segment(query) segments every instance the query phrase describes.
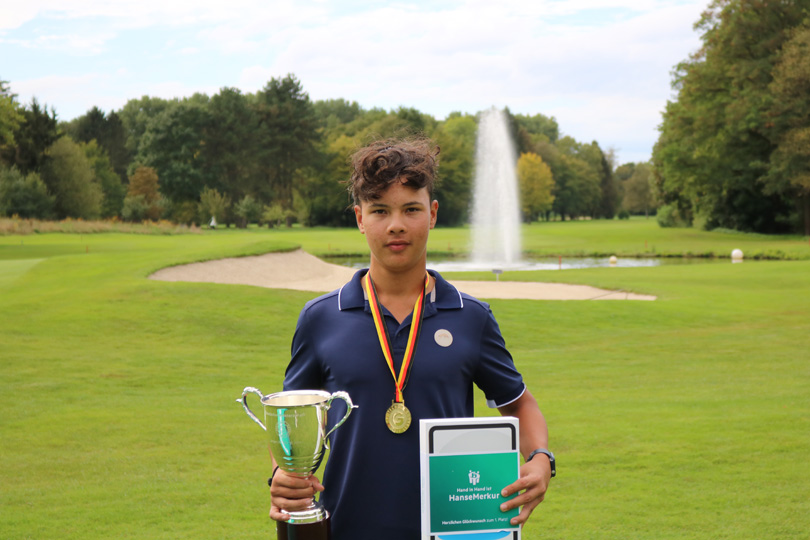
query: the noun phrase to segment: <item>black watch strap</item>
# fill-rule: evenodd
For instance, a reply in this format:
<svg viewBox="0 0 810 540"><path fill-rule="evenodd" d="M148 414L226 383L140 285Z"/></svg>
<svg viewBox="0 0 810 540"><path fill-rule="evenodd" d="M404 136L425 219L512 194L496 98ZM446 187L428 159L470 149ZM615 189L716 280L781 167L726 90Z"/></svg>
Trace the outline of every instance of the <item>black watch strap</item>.
<svg viewBox="0 0 810 540"><path fill-rule="evenodd" d="M554 454L550 451L546 449L536 449L530 453L526 461L527 462L531 461L537 454L545 454L548 458L550 463L551 471L551 476L552 478L556 476L556 462Z"/></svg>
<svg viewBox="0 0 810 540"><path fill-rule="evenodd" d="M269 487L272 487L272 482L275 475L279 468L280 467L276 466L273 471L270 478L269 477L267 482Z"/></svg>

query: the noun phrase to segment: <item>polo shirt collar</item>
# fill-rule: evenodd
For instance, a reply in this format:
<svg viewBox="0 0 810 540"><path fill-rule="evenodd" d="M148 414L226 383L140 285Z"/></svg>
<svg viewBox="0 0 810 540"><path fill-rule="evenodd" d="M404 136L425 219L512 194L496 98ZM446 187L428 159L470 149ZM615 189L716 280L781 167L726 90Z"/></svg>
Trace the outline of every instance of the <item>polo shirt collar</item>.
<svg viewBox="0 0 810 540"><path fill-rule="evenodd" d="M433 270L427 270L435 280L435 286L428 299L431 305L436 309L461 309L463 305L463 299L460 292L437 272ZM349 309L366 308L367 300L361 281L369 269L363 269L356 272L350 281L338 290L338 307L341 311Z"/></svg>

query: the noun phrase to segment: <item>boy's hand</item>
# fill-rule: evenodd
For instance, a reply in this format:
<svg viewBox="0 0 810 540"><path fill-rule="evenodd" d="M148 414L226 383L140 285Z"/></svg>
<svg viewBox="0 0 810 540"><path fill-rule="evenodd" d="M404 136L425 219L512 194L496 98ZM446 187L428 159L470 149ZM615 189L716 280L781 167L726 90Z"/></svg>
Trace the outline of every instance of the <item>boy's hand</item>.
<svg viewBox="0 0 810 540"><path fill-rule="evenodd" d="M287 512L303 510L311 504L313 497L316 493L324 490L324 486L320 482L318 478L313 475L303 479L289 474L278 468L272 480L271 490L271 502L270 517L277 521L287 521L290 517Z"/></svg>
<svg viewBox="0 0 810 540"><path fill-rule="evenodd" d="M551 468L548 460L542 456L538 456L520 467L519 479L503 489L501 493L504 497L508 497L515 493L522 492L512 499L501 504L500 509L504 512L522 506L519 515L511 519L511 525L525 524L534 509L543 501L551 476Z"/></svg>

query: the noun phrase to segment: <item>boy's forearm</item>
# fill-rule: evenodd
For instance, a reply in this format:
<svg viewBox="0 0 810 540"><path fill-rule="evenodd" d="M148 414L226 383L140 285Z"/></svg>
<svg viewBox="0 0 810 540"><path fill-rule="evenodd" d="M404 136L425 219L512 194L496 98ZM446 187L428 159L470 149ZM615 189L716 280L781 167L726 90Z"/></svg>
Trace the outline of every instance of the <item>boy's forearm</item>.
<svg viewBox="0 0 810 540"><path fill-rule="evenodd" d="M513 416L519 418L520 432L520 449L524 459L528 457L530 453L539 448L548 449L548 431L546 421L535 399L528 389L519 399L509 405L499 408L499 412L505 416Z"/></svg>

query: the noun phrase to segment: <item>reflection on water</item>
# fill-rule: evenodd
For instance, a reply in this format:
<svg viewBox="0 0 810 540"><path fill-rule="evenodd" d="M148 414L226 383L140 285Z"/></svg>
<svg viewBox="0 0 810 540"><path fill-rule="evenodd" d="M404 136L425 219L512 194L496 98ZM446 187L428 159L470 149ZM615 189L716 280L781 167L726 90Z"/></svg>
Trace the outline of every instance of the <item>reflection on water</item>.
<svg viewBox="0 0 810 540"><path fill-rule="evenodd" d="M611 264L609 257L602 258L588 257L579 258L575 257L556 258L539 258L526 260L506 265L496 265L476 263L465 259L441 260L427 260L427 267L442 272L487 271L495 270L514 271L543 270L558 270L609 267L627 268L638 267L651 267L667 265L700 264L729 262L723 259L670 257L666 258L617 258L615 264ZM361 258L333 257L321 257L326 261L332 263L359 269L368 267L368 257Z"/></svg>

